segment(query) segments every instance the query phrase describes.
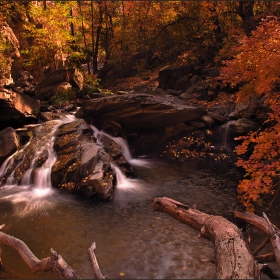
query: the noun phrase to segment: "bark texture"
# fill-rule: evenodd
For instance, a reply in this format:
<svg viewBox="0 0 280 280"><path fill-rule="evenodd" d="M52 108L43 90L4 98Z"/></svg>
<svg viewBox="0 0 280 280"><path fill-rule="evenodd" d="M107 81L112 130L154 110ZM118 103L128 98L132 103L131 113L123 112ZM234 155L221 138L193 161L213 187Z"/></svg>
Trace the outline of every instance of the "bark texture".
<svg viewBox="0 0 280 280"><path fill-rule="evenodd" d="M214 216L199 211L187 205L185 205L179 202L165 197L160 198L156 198L153 200L152 207L156 210L164 212L197 230L200 231L202 236L211 240L214 244L215 248L216 270L216 279L255 279L260 277L258 266L246 243L243 239L242 234L238 227L221 216Z"/></svg>

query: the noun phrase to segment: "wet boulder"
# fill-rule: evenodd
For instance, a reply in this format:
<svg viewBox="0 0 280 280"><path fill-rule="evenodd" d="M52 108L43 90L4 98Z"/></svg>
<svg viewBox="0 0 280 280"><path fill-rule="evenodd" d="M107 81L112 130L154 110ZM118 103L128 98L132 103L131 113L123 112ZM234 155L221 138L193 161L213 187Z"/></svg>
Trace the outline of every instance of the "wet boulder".
<svg viewBox="0 0 280 280"><path fill-rule="evenodd" d="M174 96L168 95L131 94L119 96L114 95L112 96L85 101L77 112L75 117L83 118L90 123L97 124L101 123L106 120L113 120L120 124L123 129L130 132L136 132L140 130L159 128L164 128L169 125L175 125L181 122L186 122L200 118L207 111L201 106L189 105L183 100Z"/></svg>
<svg viewBox="0 0 280 280"><path fill-rule="evenodd" d="M0 128L4 128L8 126L11 126L16 128L29 123L34 123L37 119L41 106L39 101L34 99L27 95L17 93L10 90L4 88L0 88L0 112L1 110L0 118L0 124L1 122Z"/></svg>
<svg viewBox="0 0 280 280"><path fill-rule="evenodd" d="M54 143L54 149L57 154L57 159L52 168L51 178L52 184L55 187L84 194L88 197L93 196L97 194L94 182L91 179L91 185L89 185L89 178L93 175L96 164L101 161L99 154L104 153L102 148L95 143L92 134L91 127L82 120L77 120L61 125L58 130L57 137ZM113 173L110 169L109 157L105 158L103 155L102 159L104 162L102 170L103 174L110 171ZM101 197L104 199L112 199L113 188L111 191L107 193L107 197ZM105 178L101 177L100 180L101 185L106 182L101 182Z"/></svg>
<svg viewBox="0 0 280 280"><path fill-rule="evenodd" d="M54 144L54 149L57 154L57 159L52 168L51 179L53 186L59 188L80 193L87 197L97 197L102 200L111 200L113 196L113 192L115 181L115 172L111 167L111 163L114 163L118 165L117 159L123 157L120 146L108 137L102 141L104 148L97 144L95 141L91 127L82 119L76 119L76 120L60 126L58 130L57 137ZM125 164L129 165L127 160Z"/></svg>

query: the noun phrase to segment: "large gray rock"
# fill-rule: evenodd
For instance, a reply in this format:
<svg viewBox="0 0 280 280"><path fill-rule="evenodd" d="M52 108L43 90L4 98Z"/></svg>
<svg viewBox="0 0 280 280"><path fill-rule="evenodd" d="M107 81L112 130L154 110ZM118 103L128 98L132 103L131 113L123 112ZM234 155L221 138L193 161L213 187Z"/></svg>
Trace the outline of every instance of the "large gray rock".
<svg viewBox="0 0 280 280"><path fill-rule="evenodd" d="M19 142L19 138L16 133L14 129L10 127L7 127L7 128L1 131L0 132L0 164L9 156L18 149L20 144Z"/></svg>
<svg viewBox="0 0 280 280"><path fill-rule="evenodd" d="M206 111L202 106L187 105L185 101L174 96L168 95L163 95L133 94L128 94L121 96L113 96L91 100L85 101L77 112L76 117L85 119L91 123L98 123L107 120L113 120L117 122L125 129L130 132L135 131L161 127L164 128L169 125L173 125L182 122L186 122L200 118Z"/></svg>
<svg viewBox="0 0 280 280"><path fill-rule="evenodd" d="M40 111L41 106L39 101L34 99L27 95L19 94L4 88L0 88L0 112L1 110L0 119L1 125L6 125L4 124L10 125L11 123L21 125L33 121L37 118Z"/></svg>

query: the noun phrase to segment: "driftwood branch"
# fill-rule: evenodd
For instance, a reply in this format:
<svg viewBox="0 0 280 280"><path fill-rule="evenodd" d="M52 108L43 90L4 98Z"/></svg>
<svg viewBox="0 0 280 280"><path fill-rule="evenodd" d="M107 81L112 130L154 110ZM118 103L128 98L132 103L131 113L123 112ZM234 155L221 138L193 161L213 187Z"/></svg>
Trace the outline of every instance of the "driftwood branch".
<svg viewBox="0 0 280 280"><path fill-rule="evenodd" d="M90 255L94 271L95 274L97 279L105 279L105 278L102 274L97 261L94 251L96 248L96 243L94 242L88 250L88 251Z"/></svg>
<svg viewBox="0 0 280 280"><path fill-rule="evenodd" d="M0 242L9 246L17 250L20 255L24 261L29 267L32 271L34 273L41 271L43 272L50 271L60 278L69 279L80 279L79 275L73 270L57 252L51 249L51 256L47 258L40 260L37 258L23 241L7 234L0 232ZM1 227L0 228L3 228L3 224Z"/></svg>
<svg viewBox="0 0 280 280"><path fill-rule="evenodd" d="M259 229L269 236L271 244L272 244L274 250L276 262L280 268L280 230L274 225L270 222L267 216L263 213L263 218L256 215L248 212L244 212L237 210L234 211L234 216L235 218L239 218Z"/></svg>
<svg viewBox="0 0 280 280"><path fill-rule="evenodd" d="M153 200L152 207L156 210L164 212L197 230L200 231L202 236L210 239L214 242L215 250L216 278L221 279L234 279L259 278L259 268L246 243L243 239L242 233L237 226L220 216L214 216L199 211L189 206L169 198L164 197L160 198L156 198Z"/></svg>

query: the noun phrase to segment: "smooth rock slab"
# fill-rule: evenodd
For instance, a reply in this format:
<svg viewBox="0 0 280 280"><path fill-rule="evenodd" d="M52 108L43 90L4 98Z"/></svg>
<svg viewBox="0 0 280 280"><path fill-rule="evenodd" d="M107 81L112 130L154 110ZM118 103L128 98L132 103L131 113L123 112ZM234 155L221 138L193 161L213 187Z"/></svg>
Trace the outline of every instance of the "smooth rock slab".
<svg viewBox="0 0 280 280"><path fill-rule="evenodd" d="M113 120L117 122L129 132L135 132L135 131L161 127L164 128L169 125L175 125L181 122L186 122L197 119L206 113L205 109L201 106L187 105L185 101L170 95L164 95L134 94L129 94L121 96L112 96L85 101L77 112L76 117L85 119L87 121L94 124L99 123L105 120Z"/></svg>

